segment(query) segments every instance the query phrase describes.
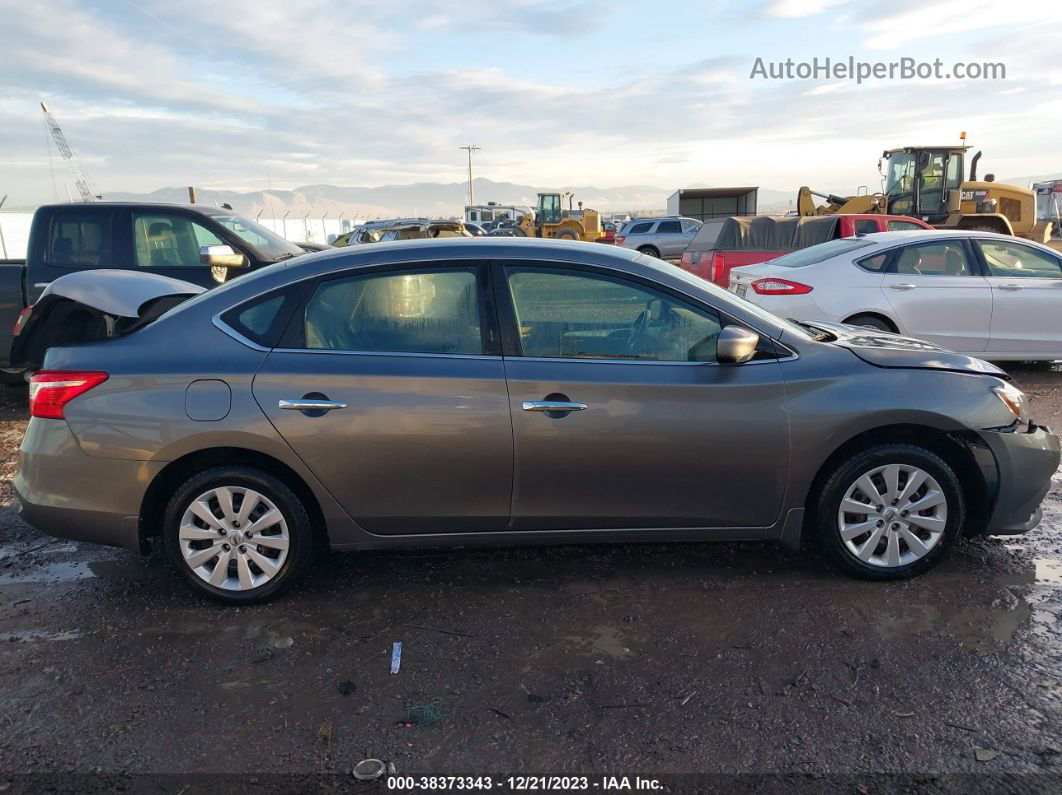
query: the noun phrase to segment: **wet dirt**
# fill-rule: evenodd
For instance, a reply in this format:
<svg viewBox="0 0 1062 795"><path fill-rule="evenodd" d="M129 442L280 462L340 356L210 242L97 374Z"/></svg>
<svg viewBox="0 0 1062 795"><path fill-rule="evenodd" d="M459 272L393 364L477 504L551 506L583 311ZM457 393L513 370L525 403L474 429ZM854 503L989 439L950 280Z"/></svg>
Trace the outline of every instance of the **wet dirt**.
<svg viewBox="0 0 1062 795"><path fill-rule="evenodd" d="M1062 473L1056 477L1041 527L1026 536L963 541L939 569L914 581L881 584L852 581L830 571L814 556L756 544L642 545L332 555L303 586L273 605L223 609L190 594L161 558L49 539L18 519L9 484L25 419L21 394L0 393L0 779L17 772L198 773L348 773L366 756L393 761L398 772L692 772L980 774L1062 772ZM1013 368L1018 385L1029 392L1039 420L1062 430L1062 373L1042 368ZM401 670L390 674L392 643L403 643Z"/></svg>

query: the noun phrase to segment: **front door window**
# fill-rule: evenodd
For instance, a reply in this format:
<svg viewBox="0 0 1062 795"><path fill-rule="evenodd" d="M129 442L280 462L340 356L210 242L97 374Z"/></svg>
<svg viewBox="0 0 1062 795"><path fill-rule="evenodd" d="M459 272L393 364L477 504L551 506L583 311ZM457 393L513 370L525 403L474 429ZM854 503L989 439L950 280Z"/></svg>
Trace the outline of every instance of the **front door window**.
<svg viewBox="0 0 1062 795"><path fill-rule="evenodd" d="M524 356L587 359L619 359L668 362L715 361L716 343L722 325L716 314L641 285L604 275L562 270L513 267L506 269Z"/></svg>

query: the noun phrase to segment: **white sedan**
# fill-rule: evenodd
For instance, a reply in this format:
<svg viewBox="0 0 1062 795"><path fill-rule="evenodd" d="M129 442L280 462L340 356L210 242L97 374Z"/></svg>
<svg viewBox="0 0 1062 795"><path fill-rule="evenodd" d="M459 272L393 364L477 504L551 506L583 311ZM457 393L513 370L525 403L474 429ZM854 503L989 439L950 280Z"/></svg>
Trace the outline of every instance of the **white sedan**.
<svg viewBox="0 0 1062 795"><path fill-rule="evenodd" d="M886 232L835 240L787 254L763 264L733 269L729 290L777 315L804 321L824 320L869 326L927 340L954 351L997 360L1062 360L1062 253L1030 241L982 231L939 231Z"/></svg>

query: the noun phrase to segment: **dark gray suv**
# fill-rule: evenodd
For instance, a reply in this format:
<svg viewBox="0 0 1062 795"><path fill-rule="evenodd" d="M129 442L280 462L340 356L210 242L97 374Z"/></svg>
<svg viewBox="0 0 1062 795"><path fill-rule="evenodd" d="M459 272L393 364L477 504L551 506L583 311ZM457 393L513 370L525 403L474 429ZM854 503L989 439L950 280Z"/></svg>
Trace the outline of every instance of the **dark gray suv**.
<svg viewBox="0 0 1062 795"><path fill-rule="evenodd" d="M483 238L391 243L322 252L268 267L210 291L147 273L94 272L57 279L23 322L15 349L31 369L46 337L51 346L30 387L31 413L15 483L27 521L51 534L139 550L159 541L183 577L199 591L224 602L244 603L273 597L308 571L316 550L442 545L624 541L775 540L794 547L808 534L843 571L872 580L908 577L932 568L964 534L1023 532L1035 526L1059 456L1059 439L1031 419L1024 396L993 365L908 338L841 325L788 323L670 265L613 246L526 239Z"/></svg>

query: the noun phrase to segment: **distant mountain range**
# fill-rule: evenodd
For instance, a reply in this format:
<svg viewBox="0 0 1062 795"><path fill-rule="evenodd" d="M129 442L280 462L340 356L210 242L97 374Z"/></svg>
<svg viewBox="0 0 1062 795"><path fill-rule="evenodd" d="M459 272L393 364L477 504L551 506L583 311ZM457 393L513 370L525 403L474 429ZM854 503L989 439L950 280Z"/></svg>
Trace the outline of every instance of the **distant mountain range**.
<svg viewBox="0 0 1062 795"><path fill-rule="evenodd" d="M327 212L327 217L366 218L404 216L448 217L461 215L467 200L467 182L439 183L422 182L403 185L388 185L376 187L352 187L328 185L310 185L288 190L256 191L251 192L197 189L198 203L220 205L227 203L243 215L281 218L286 211L291 220L304 217L320 218ZM566 186L559 188L547 188L476 178L474 184L475 202L535 206L538 191L551 190L571 191L574 201L603 212L632 213L662 213L666 208L667 198L674 190L642 185L607 188L588 186ZM187 203L189 191L183 187L167 187L149 193L111 192L104 195L106 200ZM759 194L760 209L785 210L796 192L760 189Z"/></svg>
<svg viewBox="0 0 1062 795"><path fill-rule="evenodd" d="M323 184L302 186L292 190L244 191L198 189L198 202L212 205L229 204L236 211L247 216L280 219L287 213L289 219L339 217L365 219L406 216L459 217L467 200L467 182L442 183L421 182L409 184L372 187L340 186ZM606 213L631 214L658 214L665 211L668 196L675 190L643 185L602 188L590 186L541 187L476 178L474 184L475 202L535 206L537 192L545 190L571 191L574 201ZM166 187L149 193L109 192L104 195L107 200L187 203L188 192L186 187ZM760 187L758 194L758 209L761 214L781 214L795 207L797 189L777 190ZM998 180L1020 186L1062 178L1062 172ZM827 186L811 186L818 189L840 192L844 190ZM712 187L704 184L694 184L687 187Z"/></svg>

